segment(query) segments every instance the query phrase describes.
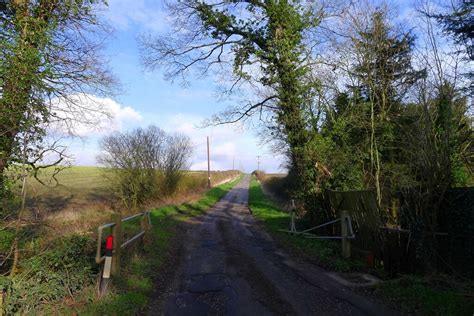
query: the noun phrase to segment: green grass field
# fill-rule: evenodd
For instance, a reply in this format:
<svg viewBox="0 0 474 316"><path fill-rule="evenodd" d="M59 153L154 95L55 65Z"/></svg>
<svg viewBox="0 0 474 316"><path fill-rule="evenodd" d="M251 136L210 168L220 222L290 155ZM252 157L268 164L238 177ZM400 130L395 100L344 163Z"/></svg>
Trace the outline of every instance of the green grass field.
<svg viewBox="0 0 474 316"><path fill-rule="evenodd" d="M113 196L109 183L110 183L106 169L95 167L69 167L55 176L55 179L52 178L53 170L49 169L42 170L38 178L47 185L42 184L32 177L28 177L27 188L27 206L33 209L36 214L42 217L66 210L78 210L90 207L95 207L97 204L110 202Z"/></svg>
<svg viewBox="0 0 474 316"><path fill-rule="evenodd" d="M44 185L31 176L27 180L27 201L28 217L36 221L42 221L47 224L44 229L46 237L49 231L53 235L77 232L90 232L99 225L110 220L112 213L111 206L116 199L112 190L110 168L74 166L66 168L53 177L54 168L43 169L37 176ZM186 171L180 181L176 192L170 196L155 196L143 208L150 208L191 201L199 198L201 193L207 189L207 171ZM237 176L238 171L220 171L211 173L211 181L216 184Z"/></svg>
<svg viewBox="0 0 474 316"><path fill-rule="evenodd" d="M61 171L55 176L57 182L52 178L53 172L52 168L42 170L39 174L38 178L48 186L43 185L31 177L28 179L28 190L36 193L39 195L47 195L52 193L61 194L74 194L79 198L86 198L95 192L100 192L106 189L109 181L107 175L107 169L98 167L71 166Z"/></svg>
<svg viewBox="0 0 474 316"><path fill-rule="evenodd" d="M46 186L37 181L32 177L29 178L27 187L29 199L32 202L39 198L43 202L47 202L51 207L64 205L66 203L87 203L98 200L107 200L111 198L110 183L110 174L109 169L97 167L72 166L65 169L52 178L53 172L53 168L42 170L38 177ZM177 190L181 193L187 190L198 189L204 189L207 183L207 172L201 171L187 171L181 182L181 187ZM211 172L211 180L214 182L219 182L231 176L229 171Z"/></svg>

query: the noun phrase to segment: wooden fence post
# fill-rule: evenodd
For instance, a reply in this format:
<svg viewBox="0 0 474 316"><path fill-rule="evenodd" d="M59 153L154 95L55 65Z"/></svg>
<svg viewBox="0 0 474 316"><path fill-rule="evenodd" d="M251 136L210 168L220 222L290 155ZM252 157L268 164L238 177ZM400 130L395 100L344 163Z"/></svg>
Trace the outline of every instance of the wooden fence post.
<svg viewBox="0 0 474 316"><path fill-rule="evenodd" d="M351 247L350 242L348 238L348 220L349 216L347 211L341 211L341 226L342 246L342 256L345 258L350 258L351 254Z"/></svg>
<svg viewBox="0 0 474 316"><path fill-rule="evenodd" d="M291 202L292 206L291 208L291 212L290 217L291 215L290 224L290 230L292 233L296 233L295 216L296 208L294 200L292 198Z"/></svg>
<svg viewBox="0 0 474 316"><path fill-rule="evenodd" d="M115 222L115 226L113 227L112 234L114 238L113 241L113 253L112 266L111 273L114 275L119 275L120 273L120 256L122 240L121 235L121 214L116 212L113 216L113 221Z"/></svg>

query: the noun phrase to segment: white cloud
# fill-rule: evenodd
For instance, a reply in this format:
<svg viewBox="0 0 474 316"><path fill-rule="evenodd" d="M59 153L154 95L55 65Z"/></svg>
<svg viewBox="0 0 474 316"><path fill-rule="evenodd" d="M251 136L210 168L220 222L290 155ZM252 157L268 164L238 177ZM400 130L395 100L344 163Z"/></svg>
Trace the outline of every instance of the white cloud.
<svg viewBox="0 0 474 316"><path fill-rule="evenodd" d="M127 30L134 27L138 27L144 30L157 32L162 31L166 28L166 16L160 6L158 1L134 0L111 0L107 6L103 8L102 15L116 28L120 30Z"/></svg>
<svg viewBox="0 0 474 316"><path fill-rule="evenodd" d="M204 128L198 127L205 118L196 115L182 114L177 114L172 116L155 118L151 121L168 132L179 132L189 136L194 145L195 152L191 164L191 170L207 170L207 136L210 137L211 170L228 170L232 168L241 169L248 172L257 169L257 155L261 155L261 169L270 172L277 172L281 171L281 165L284 158L273 154L268 146L260 146L258 138L240 124L230 124Z"/></svg>
<svg viewBox="0 0 474 316"><path fill-rule="evenodd" d="M56 134L71 135L83 137L105 135L115 131L123 130L127 124L141 121L142 117L140 113L128 106L124 106L109 98L101 98L93 95L83 94L74 94L66 97L53 99L51 103L52 110L56 117L52 122L49 127L50 132Z"/></svg>
<svg viewBox="0 0 474 316"><path fill-rule="evenodd" d="M194 146L194 154L191 160L191 170L207 170L207 142L206 137L210 136L211 170L228 170L234 168L249 172L257 169L257 160L256 156L261 155L260 159L261 163L260 168L268 172L282 172L281 164L284 158L273 154L267 146L260 146L258 138L254 136L252 132L237 124L203 128L196 127L203 121L204 117L186 114L179 114L168 116L162 116L155 113L148 113L143 115L144 119L139 122L141 127L145 127L150 124L156 125L169 133L178 132L189 136ZM74 164L79 165L96 165L95 158L99 150L96 137L89 137L86 143L79 140L73 140L69 146L68 151L74 158ZM111 123L110 126L118 126L119 124ZM123 127L124 130L132 127Z"/></svg>

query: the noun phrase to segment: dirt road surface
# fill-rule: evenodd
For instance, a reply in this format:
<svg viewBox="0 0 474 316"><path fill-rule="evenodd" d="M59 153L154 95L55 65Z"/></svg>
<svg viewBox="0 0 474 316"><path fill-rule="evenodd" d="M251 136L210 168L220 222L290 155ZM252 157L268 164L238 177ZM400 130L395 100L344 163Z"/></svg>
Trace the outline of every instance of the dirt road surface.
<svg viewBox="0 0 474 316"><path fill-rule="evenodd" d="M250 175L246 175L240 183L204 215L189 223L186 229L180 263L177 263L174 281L170 283L167 293L161 304L155 303L150 306L149 314L184 315L394 315L394 312L353 292L327 276L325 271L317 267L291 258L258 226L248 208L248 191Z"/></svg>

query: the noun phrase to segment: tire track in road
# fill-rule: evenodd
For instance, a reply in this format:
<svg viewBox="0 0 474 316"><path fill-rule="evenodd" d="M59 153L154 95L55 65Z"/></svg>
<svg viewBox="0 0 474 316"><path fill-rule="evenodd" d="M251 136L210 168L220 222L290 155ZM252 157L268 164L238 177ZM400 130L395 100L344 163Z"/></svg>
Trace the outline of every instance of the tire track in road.
<svg viewBox="0 0 474 316"><path fill-rule="evenodd" d="M290 304L281 297L279 292L260 270L255 261L255 260L239 247L235 246L235 242L229 238L232 227L230 223L220 220L218 223L218 228L223 238L226 251L226 264L228 274L234 279L239 278L246 281L252 290L254 298L274 314L295 314Z"/></svg>

